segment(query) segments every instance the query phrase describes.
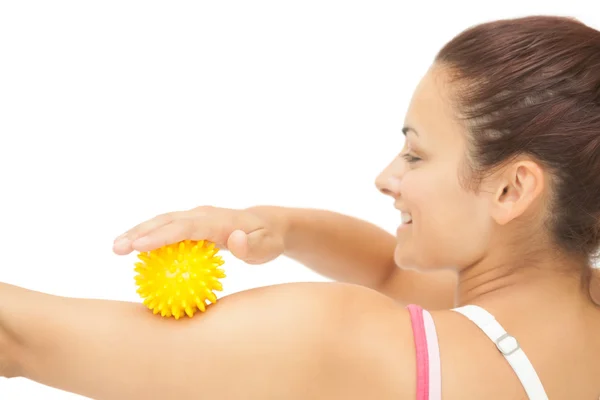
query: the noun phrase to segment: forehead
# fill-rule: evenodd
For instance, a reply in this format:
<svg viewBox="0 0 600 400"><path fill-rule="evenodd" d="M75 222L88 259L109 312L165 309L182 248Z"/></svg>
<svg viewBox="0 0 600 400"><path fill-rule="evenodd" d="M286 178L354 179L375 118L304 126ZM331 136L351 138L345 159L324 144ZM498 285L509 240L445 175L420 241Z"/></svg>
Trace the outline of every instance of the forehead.
<svg viewBox="0 0 600 400"><path fill-rule="evenodd" d="M446 146L459 143L464 137L465 130L456 117L450 95L450 87L445 78L443 71L436 67L432 67L424 76L415 89L405 117L405 124L419 133L417 140L421 143L426 143L430 145Z"/></svg>

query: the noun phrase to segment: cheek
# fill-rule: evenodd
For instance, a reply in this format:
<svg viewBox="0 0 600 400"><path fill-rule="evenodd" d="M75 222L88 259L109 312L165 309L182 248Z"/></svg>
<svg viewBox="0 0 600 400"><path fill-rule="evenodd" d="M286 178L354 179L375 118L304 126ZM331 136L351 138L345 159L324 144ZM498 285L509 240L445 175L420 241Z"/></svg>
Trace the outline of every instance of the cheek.
<svg viewBox="0 0 600 400"><path fill-rule="evenodd" d="M427 179L414 173L404 179L402 195L407 207L411 210L414 222L407 239L399 236L399 240L404 239L404 243L399 243L396 256L399 262L406 263L411 263L423 268L459 267L471 263L479 256L485 236L485 210L481 201L473 194L467 192L460 187L457 178L446 173L435 174L428 174Z"/></svg>

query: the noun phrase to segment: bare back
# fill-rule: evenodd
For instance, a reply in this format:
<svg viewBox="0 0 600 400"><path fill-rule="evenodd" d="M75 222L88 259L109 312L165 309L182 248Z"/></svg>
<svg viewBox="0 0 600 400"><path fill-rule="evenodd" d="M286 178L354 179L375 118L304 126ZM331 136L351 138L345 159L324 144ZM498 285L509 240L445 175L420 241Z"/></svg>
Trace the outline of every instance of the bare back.
<svg viewBox="0 0 600 400"><path fill-rule="evenodd" d="M553 309L537 309L529 315L509 304L489 306L495 317L510 334L515 337L533 365L550 399L597 399L600 395L600 310L592 305L587 309L569 313L553 313ZM339 342L340 352L346 355L338 371L345 376L347 391L344 398L361 398L369 393L379 399L416 399L417 378L415 345L410 319L405 308L399 305L392 307L376 295L361 293L362 289L357 289L358 298L365 296L364 307L356 311L353 332L346 335L352 342ZM454 310L431 312L437 332L441 363L442 399L455 399L528 399L526 393L512 368L493 342L474 323ZM331 398L340 398L339 386L335 385ZM365 377L379 377L374 381Z"/></svg>
<svg viewBox="0 0 600 400"><path fill-rule="evenodd" d="M564 316L562 321L555 319L546 323L532 317L529 323L520 325L510 318L510 311L496 313L495 317L501 322L505 329L515 337L533 365L550 399L597 399L600 394L600 365L598 361L600 353L600 312L596 311L595 319ZM514 371L492 341L473 323L463 316L452 311L443 311L434 314L439 334L442 370L442 383L444 399L484 398L489 399L527 399L525 392Z"/></svg>

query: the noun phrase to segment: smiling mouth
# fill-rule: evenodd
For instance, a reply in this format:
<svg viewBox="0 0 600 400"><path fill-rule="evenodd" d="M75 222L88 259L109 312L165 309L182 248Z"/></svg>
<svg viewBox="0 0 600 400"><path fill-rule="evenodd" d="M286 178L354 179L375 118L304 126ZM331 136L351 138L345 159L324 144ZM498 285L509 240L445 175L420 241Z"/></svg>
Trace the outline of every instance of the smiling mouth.
<svg viewBox="0 0 600 400"><path fill-rule="evenodd" d="M402 212L401 215L401 221L403 225L410 224L412 223L412 215L409 213Z"/></svg>

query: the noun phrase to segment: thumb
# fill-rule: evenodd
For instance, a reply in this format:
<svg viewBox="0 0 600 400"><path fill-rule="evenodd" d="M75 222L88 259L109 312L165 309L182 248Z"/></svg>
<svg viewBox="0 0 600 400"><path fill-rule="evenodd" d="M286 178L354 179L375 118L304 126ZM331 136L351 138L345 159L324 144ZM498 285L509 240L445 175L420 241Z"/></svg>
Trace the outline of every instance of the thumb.
<svg viewBox="0 0 600 400"><path fill-rule="evenodd" d="M249 252L248 245L248 235L244 231L240 230L234 230L230 235L227 240L227 248L229 252L239 259L244 260L247 258Z"/></svg>
<svg viewBox="0 0 600 400"><path fill-rule="evenodd" d="M229 238L227 244L229 251L236 257L250 264L261 264L272 260L279 256L283 251L283 243L267 233L266 229L263 228L252 231L247 234L240 230L233 231Z"/></svg>

